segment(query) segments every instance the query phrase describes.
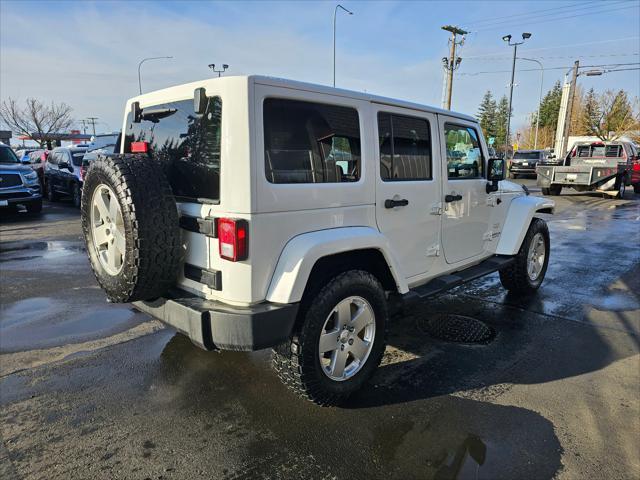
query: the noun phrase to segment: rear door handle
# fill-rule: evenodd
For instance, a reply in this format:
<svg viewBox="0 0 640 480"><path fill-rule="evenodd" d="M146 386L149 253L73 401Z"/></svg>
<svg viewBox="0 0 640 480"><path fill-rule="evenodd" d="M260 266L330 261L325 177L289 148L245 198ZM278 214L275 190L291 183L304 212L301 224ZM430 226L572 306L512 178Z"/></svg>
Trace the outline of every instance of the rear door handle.
<svg viewBox="0 0 640 480"><path fill-rule="evenodd" d="M445 198L445 202L450 203L455 201L459 201L463 198L461 194L457 194L459 195L446 195Z"/></svg>
<svg viewBox="0 0 640 480"><path fill-rule="evenodd" d="M394 208L400 206L407 206L410 202L406 199L397 200L391 199L386 199L384 204L385 208L389 209Z"/></svg>

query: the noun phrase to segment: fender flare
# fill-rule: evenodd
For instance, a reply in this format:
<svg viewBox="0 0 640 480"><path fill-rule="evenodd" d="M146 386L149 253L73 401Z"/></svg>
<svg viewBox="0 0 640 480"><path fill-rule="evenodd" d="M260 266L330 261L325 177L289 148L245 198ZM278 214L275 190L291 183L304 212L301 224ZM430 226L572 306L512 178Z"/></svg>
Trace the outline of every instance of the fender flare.
<svg viewBox="0 0 640 480"><path fill-rule="evenodd" d="M550 199L542 197L524 196L520 196L511 201L495 253L502 255L513 255L517 254L531 222L536 213L553 213L555 208L555 202Z"/></svg>
<svg viewBox="0 0 640 480"><path fill-rule="evenodd" d="M409 291L407 283L392 252L391 246L386 238L379 231L369 227L343 227L312 232L299 235L291 239L285 246L279 258L267 292L266 301L283 304L297 302L301 300L312 269L318 260L324 257L344 252L366 249L375 249L381 252L394 279L399 293L403 294Z"/></svg>

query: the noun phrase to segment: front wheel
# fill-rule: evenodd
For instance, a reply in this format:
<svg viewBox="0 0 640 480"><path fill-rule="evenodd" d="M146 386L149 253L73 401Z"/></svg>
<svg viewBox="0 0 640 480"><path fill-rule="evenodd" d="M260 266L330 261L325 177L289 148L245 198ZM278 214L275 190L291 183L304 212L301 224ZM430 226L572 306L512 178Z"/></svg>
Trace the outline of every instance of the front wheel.
<svg viewBox="0 0 640 480"><path fill-rule="evenodd" d="M548 228L545 221L535 217L532 221L518 253L515 258L514 263L499 272L501 282L504 288L513 293L526 295L534 293L540 286L545 276L549 259L550 241Z"/></svg>
<svg viewBox="0 0 640 480"><path fill-rule="evenodd" d="M373 275L365 271L353 270L338 275L326 285L311 299L303 315L301 325L290 341L279 346L273 350L272 364L283 383L299 395L321 405L332 405L340 403L353 393L361 388L373 374L380 362L385 348L386 326L388 313L384 292L380 283Z"/></svg>

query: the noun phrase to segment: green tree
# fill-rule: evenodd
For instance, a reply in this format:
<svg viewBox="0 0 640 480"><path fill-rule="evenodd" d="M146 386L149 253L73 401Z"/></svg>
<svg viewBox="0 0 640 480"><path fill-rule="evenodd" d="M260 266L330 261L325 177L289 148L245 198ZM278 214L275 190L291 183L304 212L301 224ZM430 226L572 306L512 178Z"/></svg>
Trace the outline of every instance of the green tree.
<svg viewBox="0 0 640 480"><path fill-rule="evenodd" d="M585 94L583 109L583 122L587 135L597 135L597 131L601 120L600 106L598 101L598 97L593 88L592 88Z"/></svg>
<svg viewBox="0 0 640 480"><path fill-rule="evenodd" d="M491 91L487 91L483 97L482 101L479 107L477 116L481 127L483 131L485 138L495 137L497 132L496 127L496 121L497 105Z"/></svg>
<svg viewBox="0 0 640 480"><path fill-rule="evenodd" d="M560 81L557 81L551 89L544 96L540 106L540 127L549 127L556 130L562 95L562 87ZM535 124L535 117L534 122Z"/></svg>
<svg viewBox="0 0 640 480"><path fill-rule="evenodd" d="M509 103L508 99L505 94L499 101L497 105L495 119L495 126L496 132L495 137L496 139L495 144L499 147L504 148L505 143L507 143L506 135L509 110Z"/></svg>

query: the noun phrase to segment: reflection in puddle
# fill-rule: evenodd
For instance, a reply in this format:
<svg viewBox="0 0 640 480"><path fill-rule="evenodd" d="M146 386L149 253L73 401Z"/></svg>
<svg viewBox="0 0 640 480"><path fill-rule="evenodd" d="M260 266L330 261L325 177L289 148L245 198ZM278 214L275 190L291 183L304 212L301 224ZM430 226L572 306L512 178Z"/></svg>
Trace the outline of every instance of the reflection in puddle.
<svg viewBox="0 0 640 480"><path fill-rule="evenodd" d="M470 434L459 447L453 452L447 452L446 457L441 464L435 474L434 479L439 480L455 480L473 478L477 478L479 469L485 463L487 451L486 446L479 437Z"/></svg>

